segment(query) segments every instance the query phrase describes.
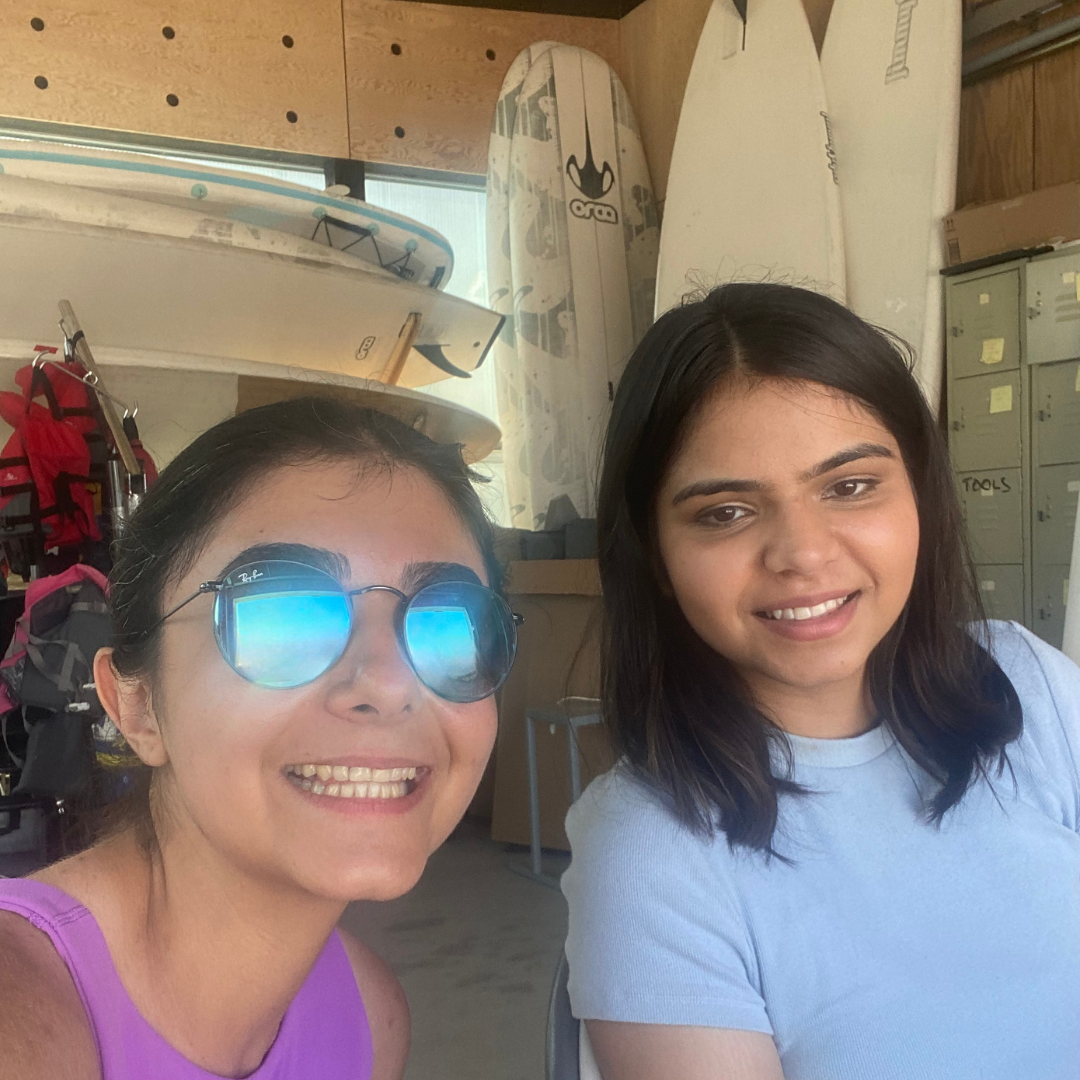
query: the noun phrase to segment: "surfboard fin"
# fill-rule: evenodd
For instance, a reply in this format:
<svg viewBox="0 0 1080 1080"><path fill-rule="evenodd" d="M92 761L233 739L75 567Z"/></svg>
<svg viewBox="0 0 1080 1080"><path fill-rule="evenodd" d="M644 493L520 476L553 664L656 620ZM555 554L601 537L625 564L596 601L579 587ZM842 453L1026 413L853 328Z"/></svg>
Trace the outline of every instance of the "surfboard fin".
<svg viewBox="0 0 1080 1080"><path fill-rule="evenodd" d="M735 8L745 26L747 20L747 8L748 0L732 0Z"/></svg>
<svg viewBox="0 0 1080 1080"><path fill-rule="evenodd" d="M471 378L471 374L459 368L448 360L444 353L441 344L417 344L412 347L426 359L441 370L451 375L462 378Z"/></svg>

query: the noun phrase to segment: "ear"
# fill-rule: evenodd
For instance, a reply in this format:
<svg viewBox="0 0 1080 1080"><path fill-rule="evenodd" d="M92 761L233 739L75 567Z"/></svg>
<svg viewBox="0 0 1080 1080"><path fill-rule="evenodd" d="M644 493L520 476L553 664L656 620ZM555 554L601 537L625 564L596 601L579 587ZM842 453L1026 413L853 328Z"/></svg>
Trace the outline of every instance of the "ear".
<svg viewBox="0 0 1080 1080"><path fill-rule="evenodd" d="M112 648L103 648L97 652L94 662L94 671L97 694L105 710L137 756L147 765L157 767L167 763L168 757L161 735L160 725L153 711L149 689L144 680L120 676L112 665Z"/></svg>

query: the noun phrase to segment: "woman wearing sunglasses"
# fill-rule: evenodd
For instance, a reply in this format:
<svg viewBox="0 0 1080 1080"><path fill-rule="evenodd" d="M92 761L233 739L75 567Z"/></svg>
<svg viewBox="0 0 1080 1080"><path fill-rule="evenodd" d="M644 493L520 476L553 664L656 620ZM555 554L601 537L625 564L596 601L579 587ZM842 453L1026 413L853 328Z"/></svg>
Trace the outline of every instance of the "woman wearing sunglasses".
<svg viewBox="0 0 1080 1080"><path fill-rule="evenodd" d="M574 859L562 882L569 902L569 989L575 1015L584 1019L604 1080L1063 1080L1080 1075L1080 670L1018 624L983 621L944 440L895 343L826 297L779 285L732 284L662 316L631 358L614 401L599 499L600 563L606 613L605 716L622 762L588 789L567 818Z"/></svg>
<svg viewBox="0 0 1080 1080"><path fill-rule="evenodd" d="M27 880L0 882L0 1031L5 1073L28 1080L63 1077L109 1080L204 1080L215 1076L282 1080L396 1080L403 1074L409 1027L407 1006L394 976L370 950L335 927L347 901L394 898L410 889L469 805L497 729L493 695L515 657L515 620L500 596L491 532L457 447L438 446L390 417L342 404L306 398L245 412L202 435L171 464L137 510L120 544L112 585L116 648L98 654L95 671L100 700L147 769L141 807L98 845Z"/></svg>

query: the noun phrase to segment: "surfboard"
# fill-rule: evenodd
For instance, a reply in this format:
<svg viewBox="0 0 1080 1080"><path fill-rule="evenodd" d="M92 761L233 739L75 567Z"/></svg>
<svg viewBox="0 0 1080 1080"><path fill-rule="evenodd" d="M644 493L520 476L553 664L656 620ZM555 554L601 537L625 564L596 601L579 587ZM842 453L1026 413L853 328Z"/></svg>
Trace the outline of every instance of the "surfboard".
<svg viewBox="0 0 1080 1080"><path fill-rule="evenodd" d="M430 287L444 288L454 267L451 245L440 233L404 216L349 197L345 188L333 188L322 192L297 184L234 170L178 162L153 155L103 150L38 141L0 139L0 173L88 188L195 211L205 216L295 235L386 270L407 281Z"/></svg>
<svg viewBox="0 0 1080 1080"><path fill-rule="evenodd" d="M541 527L550 499L566 493L583 516L593 516L599 449L615 386L629 355L651 321L658 237L656 208L637 124L623 87L607 63L585 50L558 45L533 56L517 94L517 110L510 144L508 240L514 322L514 373L520 388L502 420L507 491L513 519L521 528ZM496 370L508 382L505 363Z"/></svg>
<svg viewBox="0 0 1080 1080"><path fill-rule="evenodd" d="M98 345L90 341L103 383L109 392L134 409L142 440L160 469L199 434L242 409L311 393L350 401L388 413L439 442L461 444L467 462L481 461L495 448L501 436L498 426L479 413L421 392L362 379L282 365L162 352L145 352ZM35 344L54 345L58 337L55 331L42 342L0 339L0 388L13 388L14 371L35 359ZM8 429L0 421L0 439L6 440Z"/></svg>
<svg viewBox="0 0 1080 1080"><path fill-rule="evenodd" d="M943 290L939 273L944 261L942 219L954 209L960 102L961 6L953 0L898 0L894 3L835 0L820 59L833 129L845 243L848 305L861 317L900 336L916 350L916 374L932 407L938 405L943 368Z"/></svg>
<svg viewBox="0 0 1080 1080"><path fill-rule="evenodd" d="M526 388L523 372L517 362L514 322L513 282L510 252L510 221L509 194L511 143L517 115L518 95L533 60L553 46L554 42L544 41L526 47L513 60L503 80L493 117L489 140L485 206L486 220L486 265L490 308L504 317L505 321L493 345L488 362L494 366L497 411L505 424L510 417L510 426L519 425L524 411ZM525 507L521 499L509 502L518 511L511 516L516 521ZM504 459L515 440L511 437L504 448ZM517 445L513 451L519 456L521 447ZM523 484L518 480L515 487L520 491Z"/></svg>
<svg viewBox="0 0 1080 1080"><path fill-rule="evenodd" d="M57 300L64 297L72 301L95 341L113 347L275 363L343 375L385 380L404 329L415 312L420 317L419 329L398 380L404 386L424 385L452 374L468 375L485 358L502 317L470 302L402 280L394 274L298 236L180 208L69 185L4 175L0 177L0 323L7 337L47 341L55 332Z"/></svg>
<svg viewBox="0 0 1080 1080"><path fill-rule="evenodd" d="M845 286L844 254L837 180L820 65L801 0L750 0L745 26L731 0L713 0L700 38L682 104L673 153L661 237L656 310L658 314L677 304L685 294L732 280L775 280L814 288L842 300Z"/></svg>

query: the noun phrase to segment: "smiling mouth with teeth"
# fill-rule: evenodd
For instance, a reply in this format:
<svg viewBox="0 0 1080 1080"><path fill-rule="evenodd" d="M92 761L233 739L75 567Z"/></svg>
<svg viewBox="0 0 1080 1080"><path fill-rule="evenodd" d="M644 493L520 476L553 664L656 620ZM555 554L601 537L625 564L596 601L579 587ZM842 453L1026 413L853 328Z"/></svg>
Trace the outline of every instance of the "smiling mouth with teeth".
<svg viewBox="0 0 1080 1080"><path fill-rule="evenodd" d="M301 764L287 766L284 771L288 780L301 789L319 795L342 798L381 800L401 798L415 791L418 773L425 771L414 767L383 769L374 769L363 767L332 766L323 764Z"/></svg>
<svg viewBox="0 0 1080 1080"><path fill-rule="evenodd" d="M755 613L760 616L771 620L802 621L820 617L833 612L846 604L858 595L858 590L846 596L833 599L811 607L803 607L765 610Z"/></svg>

